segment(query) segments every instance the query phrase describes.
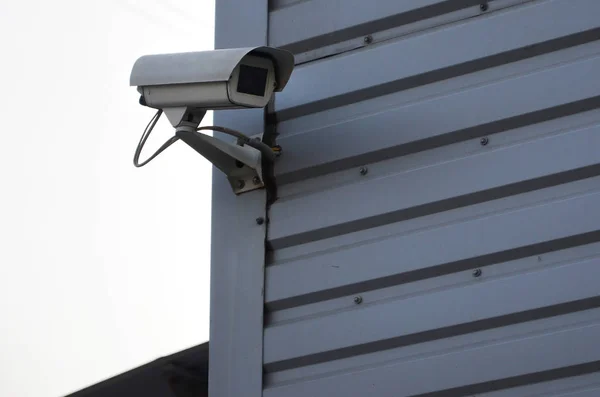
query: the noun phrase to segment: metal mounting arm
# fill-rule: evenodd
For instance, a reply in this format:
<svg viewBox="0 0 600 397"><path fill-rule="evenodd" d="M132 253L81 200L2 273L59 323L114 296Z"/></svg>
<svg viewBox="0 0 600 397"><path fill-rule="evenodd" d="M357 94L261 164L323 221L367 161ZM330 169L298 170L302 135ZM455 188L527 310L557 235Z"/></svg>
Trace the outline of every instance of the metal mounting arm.
<svg viewBox="0 0 600 397"><path fill-rule="evenodd" d="M176 136L208 160L226 175L235 194L238 194L264 187L262 172L262 159L264 155L267 160L273 160L274 156L269 147L261 143L262 135L255 137L259 142L249 141L243 134L235 132L243 138L238 140L238 144L226 142L198 132L198 127L206 112L204 109L184 107L164 108L164 112L176 131ZM227 130L222 127L202 127L218 131ZM235 131L229 129L229 134Z"/></svg>
<svg viewBox="0 0 600 397"><path fill-rule="evenodd" d="M264 183L262 175L262 156L260 151L250 146L246 145L241 146L236 144L226 142L198 132L184 129L176 131L176 136L208 160L226 175L232 187L234 193L238 194L264 187Z"/></svg>

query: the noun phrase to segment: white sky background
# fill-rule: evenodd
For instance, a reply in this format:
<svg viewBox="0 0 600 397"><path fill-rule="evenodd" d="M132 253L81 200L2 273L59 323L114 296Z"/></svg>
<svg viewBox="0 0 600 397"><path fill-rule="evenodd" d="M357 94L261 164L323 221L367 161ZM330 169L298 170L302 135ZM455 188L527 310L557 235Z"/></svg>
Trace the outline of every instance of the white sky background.
<svg viewBox="0 0 600 397"><path fill-rule="evenodd" d="M55 0L3 1L0 10L1 88L2 140L0 144L0 395L4 397L55 397L64 395L149 361L208 340L209 300L210 198L211 165L182 143L177 143L144 168L133 168L132 157L139 137L154 111L137 104L138 94L128 83L130 70L137 57L146 54L213 49L214 0ZM164 117L147 144L144 159L173 133ZM212 115L205 117L204 126L212 121Z"/></svg>

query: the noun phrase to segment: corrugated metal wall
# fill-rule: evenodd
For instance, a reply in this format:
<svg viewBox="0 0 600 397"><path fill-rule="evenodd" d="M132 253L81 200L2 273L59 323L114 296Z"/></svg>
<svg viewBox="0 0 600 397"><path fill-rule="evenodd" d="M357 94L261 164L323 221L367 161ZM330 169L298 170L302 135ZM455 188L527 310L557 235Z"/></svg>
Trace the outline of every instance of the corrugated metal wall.
<svg viewBox="0 0 600 397"><path fill-rule="evenodd" d="M375 396L600 396L600 318L600 2L596 0L499 0L486 2L449 0L270 0L268 42L295 52L299 64L286 90L276 98L271 119L284 153L275 167L279 199L269 207L269 254L265 273L264 397Z"/></svg>

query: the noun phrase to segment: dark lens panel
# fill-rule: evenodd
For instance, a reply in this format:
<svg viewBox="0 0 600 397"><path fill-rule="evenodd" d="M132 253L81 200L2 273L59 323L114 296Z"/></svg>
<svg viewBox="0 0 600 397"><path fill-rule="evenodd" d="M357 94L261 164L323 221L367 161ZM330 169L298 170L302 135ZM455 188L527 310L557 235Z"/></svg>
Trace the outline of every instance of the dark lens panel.
<svg viewBox="0 0 600 397"><path fill-rule="evenodd" d="M237 87L237 91L240 93L263 97L265 95L268 73L268 69L250 66L241 64L240 67L239 78Z"/></svg>

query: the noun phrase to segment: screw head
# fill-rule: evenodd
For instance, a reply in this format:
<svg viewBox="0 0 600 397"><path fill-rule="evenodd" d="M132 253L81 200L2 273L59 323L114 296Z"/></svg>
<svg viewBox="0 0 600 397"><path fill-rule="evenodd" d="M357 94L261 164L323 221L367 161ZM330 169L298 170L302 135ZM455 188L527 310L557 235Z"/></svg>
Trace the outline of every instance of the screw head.
<svg viewBox="0 0 600 397"><path fill-rule="evenodd" d="M489 138L485 137L483 138L481 138L480 143L482 146L486 146L489 142Z"/></svg>
<svg viewBox="0 0 600 397"><path fill-rule="evenodd" d="M474 270L472 274L474 278L475 276L476 278L481 276L482 275L482 271L481 269L477 269L475 270Z"/></svg>
<svg viewBox="0 0 600 397"><path fill-rule="evenodd" d="M263 217L260 217L256 218L256 222L259 226L260 225L264 224L265 219Z"/></svg>
<svg viewBox="0 0 600 397"><path fill-rule="evenodd" d="M255 185L259 185L261 182L259 177L257 176L255 176L252 181L253 181L254 186Z"/></svg>
<svg viewBox="0 0 600 397"><path fill-rule="evenodd" d="M483 3L481 4L480 5L480 10L483 12L487 11L489 7L488 3Z"/></svg>
<svg viewBox="0 0 600 397"><path fill-rule="evenodd" d="M366 167L361 167L359 171L362 176L365 176L368 172L368 168Z"/></svg>
<svg viewBox="0 0 600 397"><path fill-rule="evenodd" d="M243 189L245 186L245 182L242 180L238 180L236 183L237 188L239 189Z"/></svg>
<svg viewBox="0 0 600 397"><path fill-rule="evenodd" d="M371 44L373 41L373 37L370 35L366 35L368 36L365 36L363 40L365 44Z"/></svg>
<svg viewBox="0 0 600 397"><path fill-rule="evenodd" d="M361 304L363 302L363 298L360 296L355 296L353 300L355 304Z"/></svg>

